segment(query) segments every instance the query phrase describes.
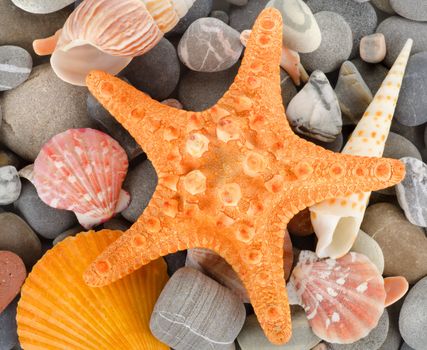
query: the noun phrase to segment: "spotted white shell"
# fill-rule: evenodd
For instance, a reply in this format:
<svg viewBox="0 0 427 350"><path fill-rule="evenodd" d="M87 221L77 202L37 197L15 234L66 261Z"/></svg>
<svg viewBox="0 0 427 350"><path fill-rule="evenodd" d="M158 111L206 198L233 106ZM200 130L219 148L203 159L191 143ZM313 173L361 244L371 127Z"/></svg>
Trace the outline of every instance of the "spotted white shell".
<svg viewBox="0 0 427 350"><path fill-rule="evenodd" d="M324 340L333 343L348 344L356 341L366 336L377 324L383 312L386 295L383 278L375 267L366 256L352 252L339 259L328 259L320 260L313 252L302 251L299 261L292 273L290 287L296 295L298 303L305 309L309 322L315 334Z"/></svg>

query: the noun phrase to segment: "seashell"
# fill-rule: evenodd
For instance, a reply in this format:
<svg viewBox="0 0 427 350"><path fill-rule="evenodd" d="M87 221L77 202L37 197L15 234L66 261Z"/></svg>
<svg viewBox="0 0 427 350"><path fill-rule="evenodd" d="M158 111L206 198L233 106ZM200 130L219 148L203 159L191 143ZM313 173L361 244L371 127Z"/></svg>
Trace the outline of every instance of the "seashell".
<svg viewBox="0 0 427 350"><path fill-rule="evenodd" d="M98 254L121 235L121 231L102 230L98 232L92 231L68 238L49 250L35 266L29 275L21 291L21 297L17 310L18 335L21 346L27 350L68 350L72 349L89 350L113 350L117 349L164 350L169 349L152 335L149 329L149 320L156 301L168 279L166 271L166 265L163 259L159 259L118 281L102 288L92 288L86 285L82 277L84 271Z"/></svg>
<svg viewBox="0 0 427 350"><path fill-rule="evenodd" d="M107 221L113 216L126 208L131 200L128 193L121 189L128 167L128 161L126 153L118 143L105 133L92 129L85 129L70 129L53 137L42 148L34 163L34 184L41 199L48 205L55 208L74 211L82 227L89 228Z"/></svg>
<svg viewBox="0 0 427 350"><path fill-rule="evenodd" d="M322 339L333 343L348 344L364 337L376 326L383 312L386 295L383 279L375 266L364 255L352 252L337 260L331 259L320 260L312 251L302 251L298 263L292 273L288 289L293 291L297 298L297 302L305 309L309 322L315 334Z"/></svg>
<svg viewBox="0 0 427 350"><path fill-rule="evenodd" d="M154 47L160 40L166 32L170 31L187 12L191 7L195 0L85 0L74 10L65 23L63 28L53 36L45 39L37 40L33 44L35 52L44 55L52 53L51 64L54 71L61 79L75 85L85 85L85 79L90 70L102 70L112 74L117 74L129 64L133 57L142 55Z"/></svg>
<svg viewBox="0 0 427 350"><path fill-rule="evenodd" d="M20 177L24 178L31 182L34 186L34 164L30 164L24 167L25 168L20 169L18 173Z"/></svg>
<svg viewBox="0 0 427 350"><path fill-rule="evenodd" d="M399 300L405 295L409 288L409 284L405 277L399 276L390 277L384 278L384 285L386 293L385 308L393 304Z"/></svg>
<svg viewBox="0 0 427 350"><path fill-rule="evenodd" d="M374 98L356 127L349 140L341 153L365 156L382 157L386 140L389 132L403 77L412 45L412 41L410 38L405 45ZM316 250L317 255L322 258L327 257L337 258L342 256L350 250L358 234L370 196L370 192L354 194L345 197L328 200L310 207L312 224L318 239Z"/></svg>
<svg viewBox="0 0 427 350"><path fill-rule="evenodd" d="M218 254L211 250L203 248L194 248L188 250L185 266L197 269L231 290L245 303L250 303L250 300L242 281L227 261ZM285 229L284 242L284 267L285 279L288 279L293 265L293 254L292 243L289 234Z"/></svg>

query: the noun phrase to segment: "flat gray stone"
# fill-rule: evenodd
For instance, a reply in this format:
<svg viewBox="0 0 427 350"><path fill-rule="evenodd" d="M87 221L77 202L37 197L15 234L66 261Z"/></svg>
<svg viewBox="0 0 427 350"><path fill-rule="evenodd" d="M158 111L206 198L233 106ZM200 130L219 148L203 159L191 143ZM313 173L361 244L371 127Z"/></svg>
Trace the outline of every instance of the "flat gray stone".
<svg viewBox="0 0 427 350"><path fill-rule="evenodd" d="M392 131L404 137L414 144L420 152L420 154L425 147L424 138L424 132L425 126L421 125L416 127L412 127L404 125L400 123L394 118L392 121L391 130Z"/></svg>
<svg viewBox="0 0 427 350"><path fill-rule="evenodd" d="M395 12L391 6L390 4L390 0L371 0L371 3L378 9L388 14L395 14Z"/></svg>
<svg viewBox="0 0 427 350"><path fill-rule="evenodd" d="M404 301L399 318L399 326L401 334L406 344L416 350L422 350L426 348L427 340L427 334L426 330L427 326L427 277L423 277L415 286L411 288Z"/></svg>
<svg viewBox="0 0 427 350"><path fill-rule="evenodd" d="M14 346L18 344L17 326L16 317L17 304L19 297L17 297L0 315L0 350L11 350Z"/></svg>
<svg viewBox="0 0 427 350"><path fill-rule="evenodd" d="M178 48L178 54L182 62L189 68L195 71L204 72L215 72L225 70L233 66L239 59L243 50L243 46L240 40L240 33L220 20L213 18L202 18L193 22L181 38Z"/></svg>
<svg viewBox="0 0 427 350"><path fill-rule="evenodd" d="M341 113L337 97L328 80L322 71L316 71L312 73L308 82L300 92L291 100L286 111L287 118L292 128L297 132L325 142L332 142L341 133L342 125Z"/></svg>
<svg viewBox="0 0 427 350"><path fill-rule="evenodd" d="M12 0L13 3L18 7L24 10L24 11L36 14L46 14L58 11L67 6L75 2L73 0Z"/></svg>
<svg viewBox="0 0 427 350"><path fill-rule="evenodd" d="M241 329L246 317L246 313L243 303L228 289L196 270L184 267L175 272L164 288L158 299L153 311L150 322L150 328L154 336L176 350L200 349L227 350L233 349L235 340Z"/></svg>
<svg viewBox="0 0 427 350"><path fill-rule="evenodd" d="M220 20L226 24L230 23L229 22L229 16L227 12L220 10L215 10L210 13L210 17L215 18Z"/></svg>
<svg viewBox="0 0 427 350"><path fill-rule="evenodd" d="M320 70L325 73L331 72L339 68L342 63L349 58L351 53L353 44L352 37L352 32L350 26L342 16L334 12L323 11L315 14L314 16L320 29L322 40L320 46L313 52L300 54L301 62L305 69L309 71Z"/></svg>
<svg viewBox="0 0 427 350"><path fill-rule="evenodd" d="M403 303L403 299L401 299L387 308L389 315L389 328L386 339L378 350L399 350L402 340L399 329L399 315L401 307Z"/></svg>
<svg viewBox="0 0 427 350"><path fill-rule="evenodd" d="M246 6L235 6L231 8L230 13L230 26L240 32L247 29L252 29L256 19L261 12L265 7L270 0L249 0Z"/></svg>
<svg viewBox="0 0 427 350"><path fill-rule="evenodd" d="M5 45L7 46L0 46L0 91L4 91L12 89L23 83L30 75L32 67L32 59L30 54L25 49L15 46Z"/></svg>
<svg viewBox="0 0 427 350"><path fill-rule="evenodd" d="M388 69L381 64L370 64L363 61L359 58L357 58L350 61L353 63L361 75L368 86L371 90L372 94L375 95L388 73Z"/></svg>
<svg viewBox="0 0 427 350"><path fill-rule="evenodd" d="M12 203L17 200L20 194L21 190L21 183L19 175L15 167L13 166L4 166L0 168L0 205L7 205Z"/></svg>
<svg viewBox="0 0 427 350"><path fill-rule="evenodd" d="M394 11L401 16L411 20L418 21L427 21L427 2L422 0L390 0L390 4Z"/></svg>
<svg viewBox="0 0 427 350"><path fill-rule="evenodd" d="M168 34L171 35L183 34L191 24L196 20L200 18L207 17L212 10L213 0L196 0L190 9L184 17L182 17L178 23Z"/></svg>

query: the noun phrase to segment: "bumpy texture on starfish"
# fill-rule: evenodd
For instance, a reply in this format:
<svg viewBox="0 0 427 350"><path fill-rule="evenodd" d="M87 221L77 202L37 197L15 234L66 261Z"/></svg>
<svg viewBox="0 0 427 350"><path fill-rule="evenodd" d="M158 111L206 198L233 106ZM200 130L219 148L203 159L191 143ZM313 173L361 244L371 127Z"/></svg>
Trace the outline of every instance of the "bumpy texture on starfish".
<svg viewBox="0 0 427 350"><path fill-rule="evenodd" d="M279 68L282 46L282 20L279 12L273 8L262 12L253 29L239 73L229 90L214 107L202 112L187 112L160 104L122 81L102 72L91 72L86 81L91 92L132 135L145 151L158 173L159 183L149 205L137 222L103 253L87 270L84 277L89 286L102 286L119 279L160 256L180 250L197 247L212 249L225 258L239 275L244 283L260 323L271 342L278 344L287 342L291 334L291 323L283 270L283 239L285 227L291 218L301 210L326 199L389 187L401 181L404 175L404 166L397 160L353 156L333 153L297 137L291 130L286 119L281 97Z"/></svg>

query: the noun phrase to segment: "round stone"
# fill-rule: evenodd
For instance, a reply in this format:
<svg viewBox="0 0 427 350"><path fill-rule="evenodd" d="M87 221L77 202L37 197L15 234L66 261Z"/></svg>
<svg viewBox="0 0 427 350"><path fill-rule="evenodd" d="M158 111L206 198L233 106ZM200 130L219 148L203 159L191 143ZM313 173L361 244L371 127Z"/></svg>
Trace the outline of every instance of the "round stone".
<svg viewBox="0 0 427 350"><path fill-rule="evenodd" d="M180 75L180 63L175 48L167 39L163 38L153 49L141 56L135 57L132 61L120 74L124 75L130 82L135 87L151 96L152 98L160 101L166 99L175 89L178 83Z"/></svg>
<svg viewBox="0 0 427 350"><path fill-rule="evenodd" d="M220 10L215 10L210 13L210 17L215 18L220 20L226 24L230 23L229 22L229 16L227 12Z"/></svg>
<svg viewBox="0 0 427 350"><path fill-rule="evenodd" d="M411 52L412 55L420 52L427 51L427 36L423 34L427 33L427 22L417 22L406 19L399 16L392 16L381 22L376 31L384 34L386 41L387 53L384 62L388 67L391 67L402 49L407 39L412 38L414 43Z"/></svg>
<svg viewBox="0 0 427 350"><path fill-rule="evenodd" d="M25 266L22 260L19 256L14 253L7 251L0 250L0 314L13 300L19 293L22 285L24 282L27 275Z"/></svg>
<svg viewBox="0 0 427 350"><path fill-rule="evenodd" d="M21 190L21 183L19 175L15 167L13 166L4 166L0 168L0 205L5 205L10 204L17 200L20 194Z"/></svg>
<svg viewBox="0 0 427 350"><path fill-rule="evenodd" d="M4 311L0 313L0 350L11 350L14 346L18 344L17 326L16 319L17 304L20 297L17 297Z"/></svg>
<svg viewBox="0 0 427 350"><path fill-rule="evenodd" d="M18 216L12 213L8 213L0 213L0 250L5 250L13 252L22 258L28 271L30 271L32 267L42 255L41 246L41 242L37 236L24 220L23 220Z"/></svg>
<svg viewBox="0 0 427 350"><path fill-rule="evenodd" d="M309 0L305 3L311 8L314 14L321 11L329 11L334 12L342 16L350 26L352 33L352 38L353 42L351 56L352 58L357 56L359 51L359 44L362 37L374 33L377 26L377 15L373 6L369 2L359 3L353 0Z"/></svg>
<svg viewBox="0 0 427 350"><path fill-rule="evenodd" d="M12 89L18 86L24 82L29 76L31 72L32 66L32 59L29 53L25 49L15 46L0 46L0 91L4 91Z"/></svg>
<svg viewBox="0 0 427 350"><path fill-rule="evenodd" d="M180 40L178 48L178 54L182 62L189 68L195 71L204 72L216 72L228 69L234 65L239 59L243 49L243 46L240 41L240 33L220 20L213 18L202 18L192 23Z"/></svg>
<svg viewBox="0 0 427 350"><path fill-rule="evenodd" d="M421 52L410 57L403 80L396 109L396 119L402 124L409 126L417 126L427 122L427 100L421 91L427 91L427 51L425 52Z"/></svg>
<svg viewBox="0 0 427 350"><path fill-rule="evenodd" d="M200 18L207 17L212 10L213 0L196 0L193 4L189 10L184 17L182 17L178 23L168 34L171 35L183 34L191 24L195 21Z"/></svg>
<svg viewBox="0 0 427 350"><path fill-rule="evenodd" d="M371 262L377 267L380 274L383 274L384 268L384 256L381 248L376 241L367 234L360 229L357 237L351 249L351 251L362 254L368 257Z"/></svg>
<svg viewBox="0 0 427 350"><path fill-rule="evenodd" d="M20 156L33 162L43 145L55 135L71 128L82 128L94 126L94 122L87 116L86 103L87 89L65 83L56 76L49 64L44 64L35 67L27 81L11 91L4 92L0 99L3 111L3 121L0 131L0 138L7 147Z"/></svg>
<svg viewBox="0 0 427 350"><path fill-rule="evenodd" d="M266 7L273 7L277 9L281 12L283 20L283 44L292 50L303 53L311 52L317 49L320 45L322 39L320 29L314 16L309 7L301 0L271 0Z"/></svg>
<svg viewBox="0 0 427 350"><path fill-rule="evenodd" d="M335 12L323 11L315 14L314 16L320 28L322 40L318 49L310 53L304 53L300 55L302 64L308 71L320 70L325 73L331 72L339 68L342 63L350 57L353 43L352 42L352 35L351 28L343 17Z"/></svg>
<svg viewBox="0 0 427 350"><path fill-rule="evenodd" d="M252 29L256 19L261 12L265 7L270 0L248 0L245 6L236 6L231 8L230 15L230 26L235 29L239 32L241 32L247 29Z"/></svg>
<svg viewBox="0 0 427 350"><path fill-rule="evenodd" d="M385 36L381 33L375 33L362 38L360 44L360 55L362 59L366 62L371 63L380 63L385 57L386 53Z"/></svg>
<svg viewBox="0 0 427 350"><path fill-rule="evenodd" d="M37 1L31 0L11 0L15 5L25 11L36 14L46 14L50 13L55 12L75 2L72 0L35 0Z"/></svg>
<svg viewBox="0 0 427 350"><path fill-rule="evenodd" d="M410 290L406 297L401 310L399 318L399 325L400 331L405 343L416 350L424 350L427 343L427 332L425 331L427 327L427 313L425 312L427 309L427 277L424 277Z"/></svg>
<svg viewBox="0 0 427 350"><path fill-rule="evenodd" d="M371 3L378 9L386 13L387 14L395 14L395 12L391 6L390 4L390 0L371 0Z"/></svg>
<svg viewBox="0 0 427 350"><path fill-rule="evenodd" d="M390 0L390 4L394 11L401 16L411 20L418 21L427 21L427 2L423 0Z"/></svg>

